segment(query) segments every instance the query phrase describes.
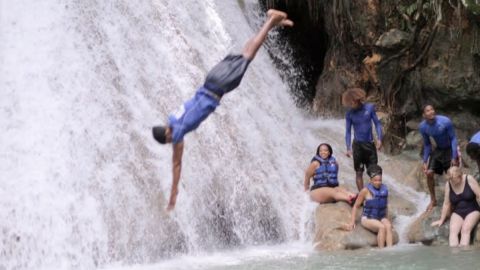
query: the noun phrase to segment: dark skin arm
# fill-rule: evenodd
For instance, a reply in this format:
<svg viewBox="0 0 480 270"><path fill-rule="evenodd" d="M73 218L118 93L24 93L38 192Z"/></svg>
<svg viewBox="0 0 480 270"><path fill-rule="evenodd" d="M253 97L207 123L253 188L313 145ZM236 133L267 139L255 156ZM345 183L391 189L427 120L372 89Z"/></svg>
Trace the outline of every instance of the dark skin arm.
<svg viewBox="0 0 480 270"><path fill-rule="evenodd" d="M447 128L447 132L451 142L452 151L452 155L451 166L458 166L459 164L459 157L453 158L453 155L456 150L457 152L457 146L458 144L454 129L452 125L448 125Z"/></svg>
<svg viewBox="0 0 480 270"><path fill-rule="evenodd" d="M355 227L355 221L357 209L359 208L364 201L366 197L368 192L369 192L367 188L363 188L358 195L357 199L355 202L354 206L352 206L352 209L350 223L346 225L347 230L353 230Z"/></svg>
<svg viewBox="0 0 480 270"><path fill-rule="evenodd" d="M172 184L169 201L168 205L166 210L169 211L173 210L175 206L176 202L176 198L178 194L178 185L180 180L181 170L183 152L184 146L184 142L181 142L173 145L172 165L173 163L172 171L172 176L173 174Z"/></svg>
<svg viewBox="0 0 480 270"><path fill-rule="evenodd" d="M313 176L315 172L315 170L319 167L319 163L316 161L314 162L312 162L306 170L305 172L304 185L304 190L305 192L309 191L310 185L310 180Z"/></svg>

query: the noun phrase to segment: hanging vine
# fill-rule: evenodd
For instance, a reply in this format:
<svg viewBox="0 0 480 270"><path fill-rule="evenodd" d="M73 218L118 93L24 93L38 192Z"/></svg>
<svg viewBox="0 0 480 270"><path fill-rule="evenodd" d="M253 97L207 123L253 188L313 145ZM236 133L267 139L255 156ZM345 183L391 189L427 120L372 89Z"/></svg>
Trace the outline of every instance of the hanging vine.
<svg viewBox="0 0 480 270"><path fill-rule="evenodd" d="M404 48L397 53L385 59L380 63L379 68L383 68L394 60L404 61L406 64L402 65L400 72L397 72L391 84L384 91L384 99L388 112L391 113L395 111L397 107L398 93L402 88L402 82L408 74L420 64L427 56L438 30L440 24L444 16L442 8L443 4L443 0L435 0L431 1L421 0L417 0L416 3L406 7L401 7L397 8L411 33L410 40ZM429 24L432 20L434 25ZM424 37L425 33L428 36Z"/></svg>

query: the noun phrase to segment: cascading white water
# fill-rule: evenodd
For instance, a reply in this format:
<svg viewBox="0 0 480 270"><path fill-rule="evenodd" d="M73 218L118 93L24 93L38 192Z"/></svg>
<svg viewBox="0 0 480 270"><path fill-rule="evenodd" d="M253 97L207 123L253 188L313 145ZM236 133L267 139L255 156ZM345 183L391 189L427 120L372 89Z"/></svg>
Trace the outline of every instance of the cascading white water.
<svg viewBox="0 0 480 270"><path fill-rule="evenodd" d="M263 51L255 60L240 88L223 100L220 108L194 133L187 136L181 187L176 211L168 216L163 210L171 179L171 148L157 145L151 138L151 126L165 121L167 114L192 95L208 70L228 52L238 50L253 32L237 6L225 3L220 7L213 1L92 1L51 1L42 3L33 1L2 2L1 85L1 198L0 200L2 267L46 268L64 266L88 268L113 261L147 262L178 253L249 244L281 241L298 237L293 221L299 206L302 159L305 149L295 107L291 104L286 90ZM229 27L224 25L224 18L232 18Z"/></svg>
<svg viewBox="0 0 480 270"><path fill-rule="evenodd" d="M255 1L169 1L165 0L143 1L34 1L0 1L0 128L0 269L93 268L114 262L143 263L155 262L174 255L240 246L309 240L312 234L304 229L313 205L308 203L302 191L303 172L320 141L329 141L338 149L343 149L343 121L322 122L306 120L294 106L286 88L263 50L254 59L240 87L225 97L220 106L196 131L187 135L180 189L176 210L168 215L164 210L171 182L171 146L159 146L151 137L151 126L165 122L167 114L191 97L209 69L231 51L238 52L245 41L254 33L262 18L252 17L253 23L248 23L244 14L260 14ZM342 172L344 179L353 179L351 172Z"/></svg>

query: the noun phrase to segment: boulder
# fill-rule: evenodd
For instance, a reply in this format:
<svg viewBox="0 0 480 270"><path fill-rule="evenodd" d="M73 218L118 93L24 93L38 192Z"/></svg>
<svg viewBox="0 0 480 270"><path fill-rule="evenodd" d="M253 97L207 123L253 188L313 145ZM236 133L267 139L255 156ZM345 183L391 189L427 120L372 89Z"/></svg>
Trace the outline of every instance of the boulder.
<svg viewBox="0 0 480 270"><path fill-rule="evenodd" d="M422 149L421 148L423 144L423 138L419 131L413 130L408 133L405 139L406 141L405 149L407 150L420 149Z"/></svg>
<svg viewBox="0 0 480 270"><path fill-rule="evenodd" d="M395 181L412 188L418 191L424 191L422 182L426 179L423 173L423 169L422 165L421 158L418 154L417 150L412 151L405 151L401 154L386 159L381 161L381 165L384 170L384 173L390 176L395 179ZM399 197L403 197L400 194Z"/></svg>
<svg viewBox="0 0 480 270"><path fill-rule="evenodd" d="M441 213L441 204L439 207L435 207L433 211L425 212L412 223L409 228L407 234L407 238L410 243L421 243L425 245L448 245L449 231L449 220L447 219L443 225L439 227L432 227L431 224L434 221L440 219ZM480 231L477 227L472 233L473 244L476 246L480 246Z"/></svg>
<svg viewBox="0 0 480 270"><path fill-rule="evenodd" d="M433 211L425 212L411 224L407 233L407 238L410 243L421 243L426 245L437 244L448 244L448 231L449 233L448 223L440 227L431 227L431 223L439 219L441 212L441 207L436 207Z"/></svg>
<svg viewBox="0 0 480 270"><path fill-rule="evenodd" d="M405 125L408 130L418 130L420 124L422 120L423 119L417 118L419 119L413 118L415 119L412 119L408 121L407 121Z"/></svg>
<svg viewBox="0 0 480 270"><path fill-rule="evenodd" d="M361 209L359 209L355 229L351 231L345 230L345 226L349 223L351 212L351 207L347 204L343 202L336 203L320 204L317 208L315 214L315 232L314 245L317 250L332 250L355 249L369 247L377 245L376 234L372 233L361 226L360 221ZM394 232L394 244L398 243L398 233Z"/></svg>
<svg viewBox="0 0 480 270"><path fill-rule="evenodd" d="M398 29L393 28L395 29L391 29L387 32L382 34L378 39L375 44L378 47L389 49L399 49L405 47L408 43L410 39L410 35L407 33Z"/></svg>

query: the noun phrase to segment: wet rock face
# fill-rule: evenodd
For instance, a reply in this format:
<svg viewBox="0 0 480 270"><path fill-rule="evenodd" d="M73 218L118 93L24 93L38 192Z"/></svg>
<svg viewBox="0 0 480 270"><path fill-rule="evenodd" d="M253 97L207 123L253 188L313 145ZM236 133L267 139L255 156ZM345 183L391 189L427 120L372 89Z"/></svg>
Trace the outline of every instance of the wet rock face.
<svg viewBox="0 0 480 270"><path fill-rule="evenodd" d="M400 49L408 45L408 43L411 38L409 34L405 32L398 29L393 28L381 35L376 42L375 45L376 46L380 48L389 49Z"/></svg>
<svg viewBox="0 0 480 270"><path fill-rule="evenodd" d="M267 40L267 45L268 51L283 81L288 84L294 101L297 106L309 109L316 93L315 85L323 69L325 53L328 47L328 38L327 33L324 29L323 19L319 17L318 8L314 1L306 2L308 1L279 1L259 0L260 4L265 9L274 7L281 10L288 10L288 17L295 22L295 28L278 28L279 38L275 41L271 40ZM317 10L317 13L309 13L308 10ZM288 55L288 61L284 56Z"/></svg>
<svg viewBox="0 0 480 270"><path fill-rule="evenodd" d="M385 146L388 152L397 153L396 149L404 146L398 138L405 138L407 134L405 124L411 120L421 118L421 106L426 103L434 105L437 110L448 116L462 115L457 128L461 128L461 132L470 135L477 131L479 125L462 124L461 119L470 119L469 123L480 123L480 53L480 17L474 14L472 7L444 5L439 8L434 5L439 1L421 1L424 5L417 8L415 1L392 0L326 1L321 2L304 0L295 1L281 0L270 1L262 0L267 8L275 7L296 13L303 12L305 18L309 18L309 24L298 25L316 25L319 33L308 32L313 36L320 36L327 39L326 47L321 48L323 65L315 86L316 92L312 104L312 111L322 115L343 117L345 110L340 101L341 94L349 87L363 87L367 92L370 100L377 104L377 108L387 113L389 118Z"/></svg>

